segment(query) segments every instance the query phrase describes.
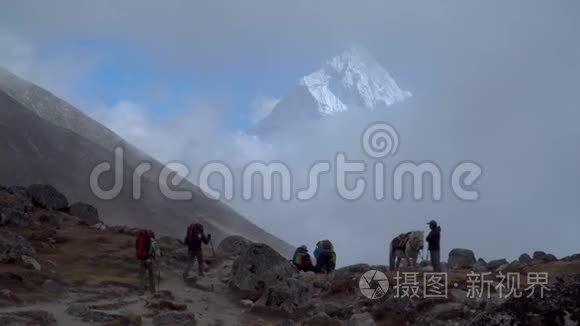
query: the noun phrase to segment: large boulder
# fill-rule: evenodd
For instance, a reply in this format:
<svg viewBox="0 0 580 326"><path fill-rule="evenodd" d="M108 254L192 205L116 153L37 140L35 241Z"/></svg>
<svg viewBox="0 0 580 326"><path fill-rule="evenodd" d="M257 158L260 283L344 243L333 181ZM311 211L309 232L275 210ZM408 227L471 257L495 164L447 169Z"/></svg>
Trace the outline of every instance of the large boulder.
<svg viewBox="0 0 580 326"><path fill-rule="evenodd" d="M453 270L460 269L471 269L476 261L473 250L456 248L450 251L448 258L448 267Z"/></svg>
<svg viewBox="0 0 580 326"><path fill-rule="evenodd" d="M547 254L546 252L542 251L535 251L533 254L533 259L534 261L549 262L557 261L557 257L552 254Z"/></svg>
<svg viewBox="0 0 580 326"><path fill-rule="evenodd" d="M0 230L0 261L16 261L20 260L22 256L28 256L32 257L36 256L36 252L29 242L23 237L19 235L6 230Z"/></svg>
<svg viewBox="0 0 580 326"><path fill-rule="evenodd" d="M519 262L523 264L528 264L532 262L532 258L527 253L523 253L525 254L520 255L518 259Z"/></svg>
<svg viewBox="0 0 580 326"><path fill-rule="evenodd" d="M543 261L544 259L547 255L544 251L535 251L533 254L533 260L539 261Z"/></svg>
<svg viewBox="0 0 580 326"><path fill-rule="evenodd" d="M297 271L291 263L272 248L264 244L252 244L241 256L236 259L232 267L230 285L231 288L238 291L248 298L258 299L265 289L292 276Z"/></svg>
<svg viewBox="0 0 580 326"><path fill-rule="evenodd" d="M28 187L28 192L32 199L33 204L39 207L44 208L51 210L65 210L69 204L67 198L61 193L57 190L51 185L46 185L36 184Z"/></svg>
<svg viewBox="0 0 580 326"><path fill-rule="evenodd" d="M265 307L290 313L294 313L296 310L308 307L312 303L313 289L311 284L295 278L288 278L266 289L266 290L260 299L254 304L257 306Z"/></svg>
<svg viewBox="0 0 580 326"><path fill-rule="evenodd" d="M220 242L218 246L218 251L228 256L238 256L244 253L251 246L252 242L244 237L235 235L236 236L231 236L227 237Z"/></svg>
<svg viewBox="0 0 580 326"><path fill-rule="evenodd" d="M74 216L80 218L83 223L90 225L95 225L101 222L99 218L99 214L97 209L91 205L81 202L77 202L70 206L69 213Z"/></svg>

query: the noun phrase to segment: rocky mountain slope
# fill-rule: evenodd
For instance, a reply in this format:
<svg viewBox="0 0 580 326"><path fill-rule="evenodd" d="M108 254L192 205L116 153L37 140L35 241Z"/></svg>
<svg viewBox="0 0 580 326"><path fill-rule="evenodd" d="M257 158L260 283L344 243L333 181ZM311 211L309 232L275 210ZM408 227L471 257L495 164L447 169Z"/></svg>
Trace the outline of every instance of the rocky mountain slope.
<svg viewBox="0 0 580 326"><path fill-rule="evenodd" d="M324 118L350 110L381 110L412 97L410 92L402 90L388 72L367 52L362 48L352 47L327 61L322 68L300 79L297 86L273 108L272 112L251 129L250 133L264 136L294 128L299 127L301 123Z"/></svg>
<svg viewBox="0 0 580 326"><path fill-rule="evenodd" d="M445 297L428 297L419 291L396 289L395 280L403 275L387 271L387 267L362 264L344 267L329 275L298 272L289 261L267 245L255 243L241 237L226 237L215 249L205 248L206 277L190 277L184 281L181 276L186 258L186 250L180 242L169 237L159 238L162 256L156 267L160 291L152 295L141 295L138 290L138 261L134 258L136 229L121 226L109 227L102 223L90 226L99 219L99 212L82 203L70 204L68 199L51 186L36 185L28 187L0 187L0 325L8 325L245 325L274 325L281 326L304 325L344 325L349 326L406 325L578 325L580 318L580 254L560 259L538 251L531 256L525 254L517 261L509 263L504 260L485 262L476 259L472 250L456 249L449 254L447 280ZM367 299L360 291L362 276L369 270L383 271L391 283L384 296L377 299ZM520 297L507 297L499 291L500 273L520 276L523 282L519 287L525 294ZM490 277L490 295L470 296L470 276L474 273ZM423 264L420 268L407 268L402 271L416 275L398 283L403 286L416 286L421 290L427 283L424 278L431 269ZM548 272L543 298L538 287L531 295L524 289L531 285L526 276L534 272ZM370 282L369 287L377 288L377 282Z"/></svg>
<svg viewBox="0 0 580 326"><path fill-rule="evenodd" d="M253 240L267 243L288 255L293 247L261 229L221 202L209 199L194 185L186 181L176 188L193 192L193 201L176 201L167 199L160 191L157 180L164 166L122 139L111 131L85 115L77 109L43 89L19 78L0 68L0 158L0 182L5 184L24 185L35 183L51 183L72 199L85 201L99 208L104 221L110 224L145 226L158 229L160 233L180 236L187 225L194 221L202 221L218 239L234 234L242 235ZM112 200L100 200L92 194L89 184L89 177L92 170L98 163L113 161L113 149L118 146L124 149L124 169L123 190L119 196ZM132 174L137 165L145 161L151 163L153 168L143 176L143 198L134 201L132 194ZM101 187L108 190L113 184L113 174L104 174Z"/></svg>

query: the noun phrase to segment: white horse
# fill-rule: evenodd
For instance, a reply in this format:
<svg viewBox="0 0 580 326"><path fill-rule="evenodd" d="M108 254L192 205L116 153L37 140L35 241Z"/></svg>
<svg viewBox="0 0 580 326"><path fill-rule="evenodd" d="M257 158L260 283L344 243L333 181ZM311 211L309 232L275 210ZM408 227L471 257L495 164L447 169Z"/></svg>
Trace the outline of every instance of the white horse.
<svg viewBox="0 0 580 326"><path fill-rule="evenodd" d="M406 234L402 234L392 240L390 244L389 259L390 263L389 265L391 271L398 270L403 257L407 259L407 266L417 267L417 259L424 246L424 235L423 231L413 231Z"/></svg>

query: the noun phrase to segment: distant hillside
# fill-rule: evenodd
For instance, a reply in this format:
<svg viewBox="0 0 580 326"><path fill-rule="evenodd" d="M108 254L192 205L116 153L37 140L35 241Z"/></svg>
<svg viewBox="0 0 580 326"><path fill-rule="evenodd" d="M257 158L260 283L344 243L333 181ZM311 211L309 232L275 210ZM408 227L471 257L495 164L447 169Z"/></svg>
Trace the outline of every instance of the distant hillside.
<svg viewBox="0 0 580 326"><path fill-rule="evenodd" d="M267 243L284 253L291 254L291 246L261 229L221 202L207 199L197 187L185 181L180 187L194 192L193 201L171 201L164 197L155 181L162 167L160 163L128 143L111 131L85 115L77 109L43 89L0 69L0 170L0 183L7 184L27 185L33 183L46 183L54 185L71 199L85 201L99 208L105 222L112 225L121 224L150 227L174 236L182 236L185 226L195 220L208 224L208 230L220 239L231 234L239 234L255 241ZM103 161L112 161L115 146L125 147L125 186L121 195L112 201L104 201L97 198L90 192L89 175L94 166ZM145 160L153 163L153 169L145 175L142 200L136 201L132 198L132 176L135 165ZM103 188L111 187L113 180L112 175L103 175Z"/></svg>

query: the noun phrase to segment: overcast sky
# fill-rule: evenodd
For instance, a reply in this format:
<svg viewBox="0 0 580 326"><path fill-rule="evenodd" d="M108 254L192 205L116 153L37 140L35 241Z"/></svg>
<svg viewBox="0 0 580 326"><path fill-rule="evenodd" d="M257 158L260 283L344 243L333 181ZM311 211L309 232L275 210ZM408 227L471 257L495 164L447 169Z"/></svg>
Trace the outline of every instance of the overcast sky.
<svg viewBox="0 0 580 326"><path fill-rule="evenodd" d="M317 69L323 62L352 42L365 46L413 98L397 107L396 114L349 118L350 127L338 118L335 126L322 129L317 137L332 143L329 148L355 151L362 127L372 119L394 120L403 137L402 151L397 160L434 160L447 167L466 159L479 161L486 171L481 181L482 200L468 205L451 199L438 203L374 203L370 200L347 204L328 194L310 203L233 203L249 218L293 244L313 244L322 236L335 239L343 263L362 262L383 263L388 239L403 231L423 228L430 217L441 219L444 230L444 251L456 247L473 248L478 256L515 258L521 252L542 249L563 255L578 251L580 240L576 233L580 226L578 196L580 152L579 148L580 68L580 3L576 1L449 1L439 2L399 1L100 1L2 1L0 15L0 64L56 93L161 160L183 160L195 167L212 158L224 159L236 167L253 158L283 159L297 166L305 166L322 155L313 141L298 134L289 146L301 151L279 151L238 134L263 115L296 84L299 78ZM352 239L367 239L353 247Z"/></svg>

